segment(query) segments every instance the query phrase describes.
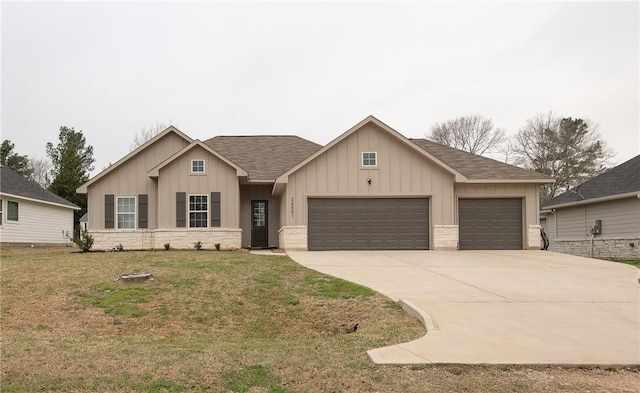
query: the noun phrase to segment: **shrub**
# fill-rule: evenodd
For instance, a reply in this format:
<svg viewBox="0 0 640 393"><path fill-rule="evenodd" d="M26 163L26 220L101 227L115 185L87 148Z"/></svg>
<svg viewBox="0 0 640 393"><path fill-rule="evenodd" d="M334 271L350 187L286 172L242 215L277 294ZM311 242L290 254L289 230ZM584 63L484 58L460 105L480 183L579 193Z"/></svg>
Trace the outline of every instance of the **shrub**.
<svg viewBox="0 0 640 393"><path fill-rule="evenodd" d="M82 229L79 237L76 238L72 241L84 252L88 252L92 246L94 242L94 239L89 233L86 229Z"/></svg>
<svg viewBox="0 0 640 393"><path fill-rule="evenodd" d="M197 241L194 245L194 249L197 251L202 249L202 243L199 241Z"/></svg>
<svg viewBox="0 0 640 393"><path fill-rule="evenodd" d="M170 243L165 243L164 245L164 249L166 250L170 250Z"/></svg>
<svg viewBox="0 0 640 393"><path fill-rule="evenodd" d="M221 246L221 244L219 243L215 243L214 245L216 250L219 251Z"/></svg>

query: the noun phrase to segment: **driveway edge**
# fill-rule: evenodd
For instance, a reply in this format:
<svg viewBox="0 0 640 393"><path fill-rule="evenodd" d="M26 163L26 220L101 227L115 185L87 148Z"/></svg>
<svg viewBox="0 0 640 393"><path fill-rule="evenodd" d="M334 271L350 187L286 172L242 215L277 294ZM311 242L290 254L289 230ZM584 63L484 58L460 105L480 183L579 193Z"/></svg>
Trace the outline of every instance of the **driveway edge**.
<svg viewBox="0 0 640 393"><path fill-rule="evenodd" d="M421 355L410 350L413 344L426 339L437 331L438 327L432 318L428 314L408 300L399 298L398 303L406 313L420 321L426 329L425 335L415 340L408 342L385 347L368 350L367 354L372 361L377 364L418 364L433 363L431 360Z"/></svg>
<svg viewBox="0 0 640 393"><path fill-rule="evenodd" d="M398 303L402 308L406 312L421 322L425 327L427 331L424 337L428 335L432 332L438 330L437 326L433 320L428 314L408 300L404 299L399 299Z"/></svg>

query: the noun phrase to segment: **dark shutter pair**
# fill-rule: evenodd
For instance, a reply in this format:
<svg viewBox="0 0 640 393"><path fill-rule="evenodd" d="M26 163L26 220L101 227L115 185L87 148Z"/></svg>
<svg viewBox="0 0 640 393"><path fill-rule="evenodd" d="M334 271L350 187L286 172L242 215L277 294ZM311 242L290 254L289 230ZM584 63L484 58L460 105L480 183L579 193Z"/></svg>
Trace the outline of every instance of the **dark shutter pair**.
<svg viewBox="0 0 640 393"><path fill-rule="evenodd" d="M186 192L176 192L176 227L181 228L187 226L187 209ZM211 192L210 203L210 227L221 227L221 222L220 203L221 197L220 192Z"/></svg>
<svg viewBox="0 0 640 393"><path fill-rule="evenodd" d="M186 206L186 193L182 192L176 192L176 227L186 227L187 221L186 215L187 211ZM210 223L211 227L221 227L220 199L221 200L220 192L212 192L210 204ZM115 198L113 194L107 194L105 197L105 229L113 229L115 226ZM138 228L148 228L148 194L138 194Z"/></svg>
<svg viewBox="0 0 640 393"><path fill-rule="evenodd" d="M148 228L148 194L138 194L138 207L137 211L138 221L138 228ZM105 197L105 223L104 225L106 229L113 229L115 226L115 198L113 194L106 194Z"/></svg>

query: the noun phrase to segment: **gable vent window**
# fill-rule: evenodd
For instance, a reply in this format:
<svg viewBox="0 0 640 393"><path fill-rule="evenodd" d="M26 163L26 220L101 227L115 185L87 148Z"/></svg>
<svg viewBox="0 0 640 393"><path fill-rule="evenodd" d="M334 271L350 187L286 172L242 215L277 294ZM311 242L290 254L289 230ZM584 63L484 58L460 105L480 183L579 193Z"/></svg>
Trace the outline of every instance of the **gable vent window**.
<svg viewBox="0 0 640 393"><path fill-rule="evenodd" d="M208 195L189 195L189 228L208 228Z"/></svg>
<svg viewBox="0 0 640 393"><path fill-rule="evenodd" d="M191 163L191 172L194 173L204 173L205 171L205 161L203 160L192 160Z"/></svg>
<svg viewBox="0 0 640 393"><path fill-rule="evenodd" d="M135 197L117 197L117 229L135 229L135 205L136 207Z"/></svg>
<svg viewBox="0 0 640 393"><path fill-rule="evenodd" d="M362 166L365 167L373 167L377 166L377 152L363 152L362 155Z"/></svg>

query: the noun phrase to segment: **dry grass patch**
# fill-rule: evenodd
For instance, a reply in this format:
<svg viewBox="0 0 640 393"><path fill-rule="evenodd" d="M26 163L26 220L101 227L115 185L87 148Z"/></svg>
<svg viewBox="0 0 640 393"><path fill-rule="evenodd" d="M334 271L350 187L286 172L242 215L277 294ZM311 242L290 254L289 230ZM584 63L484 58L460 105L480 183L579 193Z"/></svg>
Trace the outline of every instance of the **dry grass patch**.
<svg viewBox="0 0 640 393"><path fill-rule="evenodd" d="M58 391L71 392L372 392L437 392L470 391L478 392L631 391L639 386L637 369L612 371L450 366L424 367L397 367L372 365L365 350L410 340L424 335L424 328L388 299L368 289L303 268L285 257L256 256L243 252L175 251L94 253L72 253L70 248L44 249L3 248L1 264L2 308L2 376L0 388L4 392ZM140 283L113 281L123 273L138 271L152 272L156 280ZM357 332L347 333L355 322L361 324Z"/></svg>

